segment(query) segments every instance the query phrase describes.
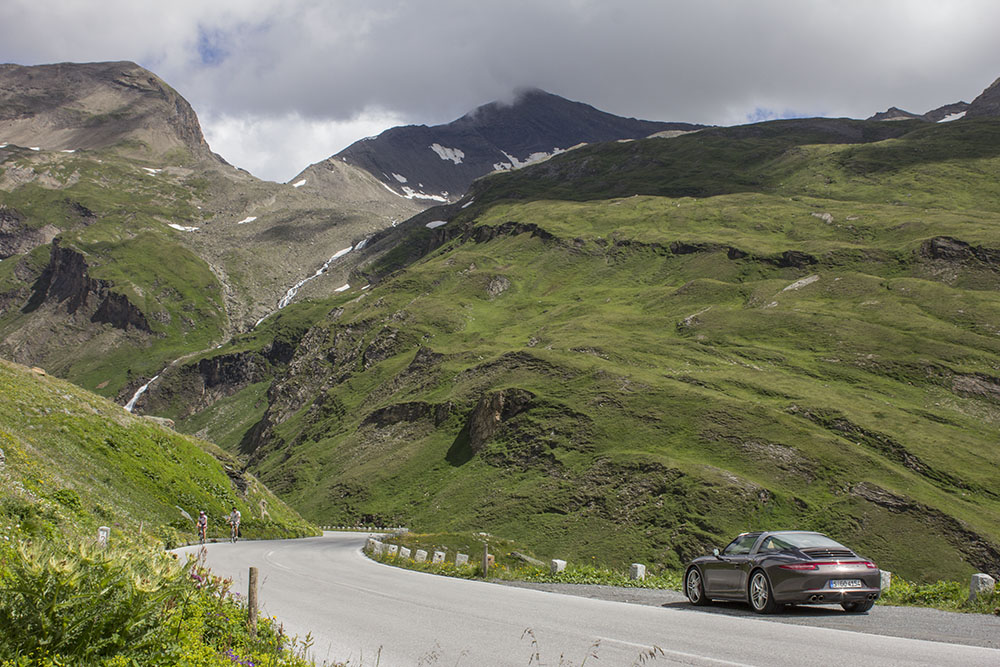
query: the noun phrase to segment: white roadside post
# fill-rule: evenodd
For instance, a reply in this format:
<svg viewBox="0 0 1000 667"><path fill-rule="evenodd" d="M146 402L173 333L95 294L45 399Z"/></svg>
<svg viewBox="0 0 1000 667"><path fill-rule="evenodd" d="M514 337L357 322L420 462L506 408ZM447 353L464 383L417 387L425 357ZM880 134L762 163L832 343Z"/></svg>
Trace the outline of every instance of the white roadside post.
<svg viewBox="0 0 1000 667"><path fill-rule="evenodd" d="M105 547L108 545L110 534L110 528L106 526L100 526L98 529L98 543L101 547Z"/></svg>
<svg viewBox="0 0 1000 667"><path fill-rule="evenodd" d="M631 580L644 580L646 576L646 565L638 563L633 563L630 567L629 575Z"/></svg>
<svg viewBox="0 0 1000 667"><path fill-rule="evenodd" d="M551 574L556 574L565 570L566 564L566 560L556 559L552 559L550 563L550 568Z"/></svg>
<svg viewBox="0 0 1000 667"><path fill-rule="evenodd" d="M880 570L880 590L883 592L889 590L891 584L892 574L890 571Z"/></svg>

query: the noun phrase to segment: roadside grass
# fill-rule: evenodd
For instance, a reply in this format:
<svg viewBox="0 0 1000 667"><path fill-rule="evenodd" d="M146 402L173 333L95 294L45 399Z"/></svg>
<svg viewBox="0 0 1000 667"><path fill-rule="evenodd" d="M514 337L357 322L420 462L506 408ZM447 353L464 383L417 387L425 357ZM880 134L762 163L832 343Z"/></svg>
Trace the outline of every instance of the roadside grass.
<svg viewBox="0 0 1000 667"><path fill-rule="evenodd" d="M491 547L490 552L495 558L495 565L489 569L488 580L609 586L623 588L641 588L683 592L683 570L663 570L646 573L645 579L633 579L622 569L595 564L569 562L562 571L553 573L549 567L528 564L511 553L517 545L512 541L489 536ZM393 544L410 548L413 553L419 548L428 552L428 560L418 563L413 556L405 557L385 551L379 554L366 553L372 560L406 569L465 579L482 579L482 548L474 549L476 537L460 534L420 534L406 533L382 540L383 544ZM969 603L969 584L953 581L940 581L924 584L914 583L893 575L890 588L882 593L878 604L897 606L918 606L956 612L1000 615L1000 588ZM464 553L470 556L470 561L463 565L455 565L455 544L464 545ZM430 562L431 553L446 550L447 560L438 564Z"/></svg>
<svg viewBox="0 0 1000 667"><path fill-rule="evenodd" d="M197 559L182 563L174 556L135 542L103 548L92 543L49 539L13 530L0 545L0 628L0 663L3 667L77 665L98 665L108 667L173 665L302 667L314 664L305 658L311 639L286 636L277 618L260 617L255 631L249 627L245 602L230 590L232 582L213 575Z"/></svg>

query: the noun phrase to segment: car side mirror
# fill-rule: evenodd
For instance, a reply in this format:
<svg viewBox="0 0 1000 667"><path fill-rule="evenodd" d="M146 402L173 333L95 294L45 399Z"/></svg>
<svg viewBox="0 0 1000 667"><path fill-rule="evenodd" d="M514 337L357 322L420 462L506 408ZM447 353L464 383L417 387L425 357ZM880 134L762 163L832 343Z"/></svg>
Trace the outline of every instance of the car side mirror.
<svg viewBox="0 0 1000 667"><path fill-rule="evenodd" d="M718 548L714 548L713 550L713 554L716 558L720 558L720 551Z"/></svg>

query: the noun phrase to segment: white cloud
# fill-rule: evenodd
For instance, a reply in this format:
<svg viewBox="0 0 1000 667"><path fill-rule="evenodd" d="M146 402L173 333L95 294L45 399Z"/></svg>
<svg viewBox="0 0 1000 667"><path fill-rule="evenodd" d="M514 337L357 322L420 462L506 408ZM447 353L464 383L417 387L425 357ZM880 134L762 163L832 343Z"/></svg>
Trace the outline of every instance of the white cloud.
<svg viewBox="0 0 1000 667"><path fill-rule="evenodd" d="M376 134L403 121L398 116L378 111L371 111L359 117L346 121L311 119L296 113L275 117L245 114L240 116L208 114L202 121L206 137L213 150L235 165L246 169L259 178L281 182L288 182L307 166L325 159L338 152L361 137Z"/></svg>

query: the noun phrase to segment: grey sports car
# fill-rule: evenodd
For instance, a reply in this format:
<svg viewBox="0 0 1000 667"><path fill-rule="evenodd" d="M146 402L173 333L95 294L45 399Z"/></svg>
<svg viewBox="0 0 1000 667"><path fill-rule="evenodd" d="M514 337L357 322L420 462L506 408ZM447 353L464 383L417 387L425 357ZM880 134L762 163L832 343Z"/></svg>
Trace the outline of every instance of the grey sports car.
<svg viewBox="0 0 1000 667"><path fill-rule="evenodd" d="M800 531L747 532L740 535L721 551L715 549L713 555L696 558L687 567L684 578L685 593L692 604L703 605L714 599L747 601L755 612L763 614L772 613L789 604L824 604L839 603L847 612L862 613L871 609L880 594L880 570L873 562L859 556L850 549L820 533Z"/></svg>

